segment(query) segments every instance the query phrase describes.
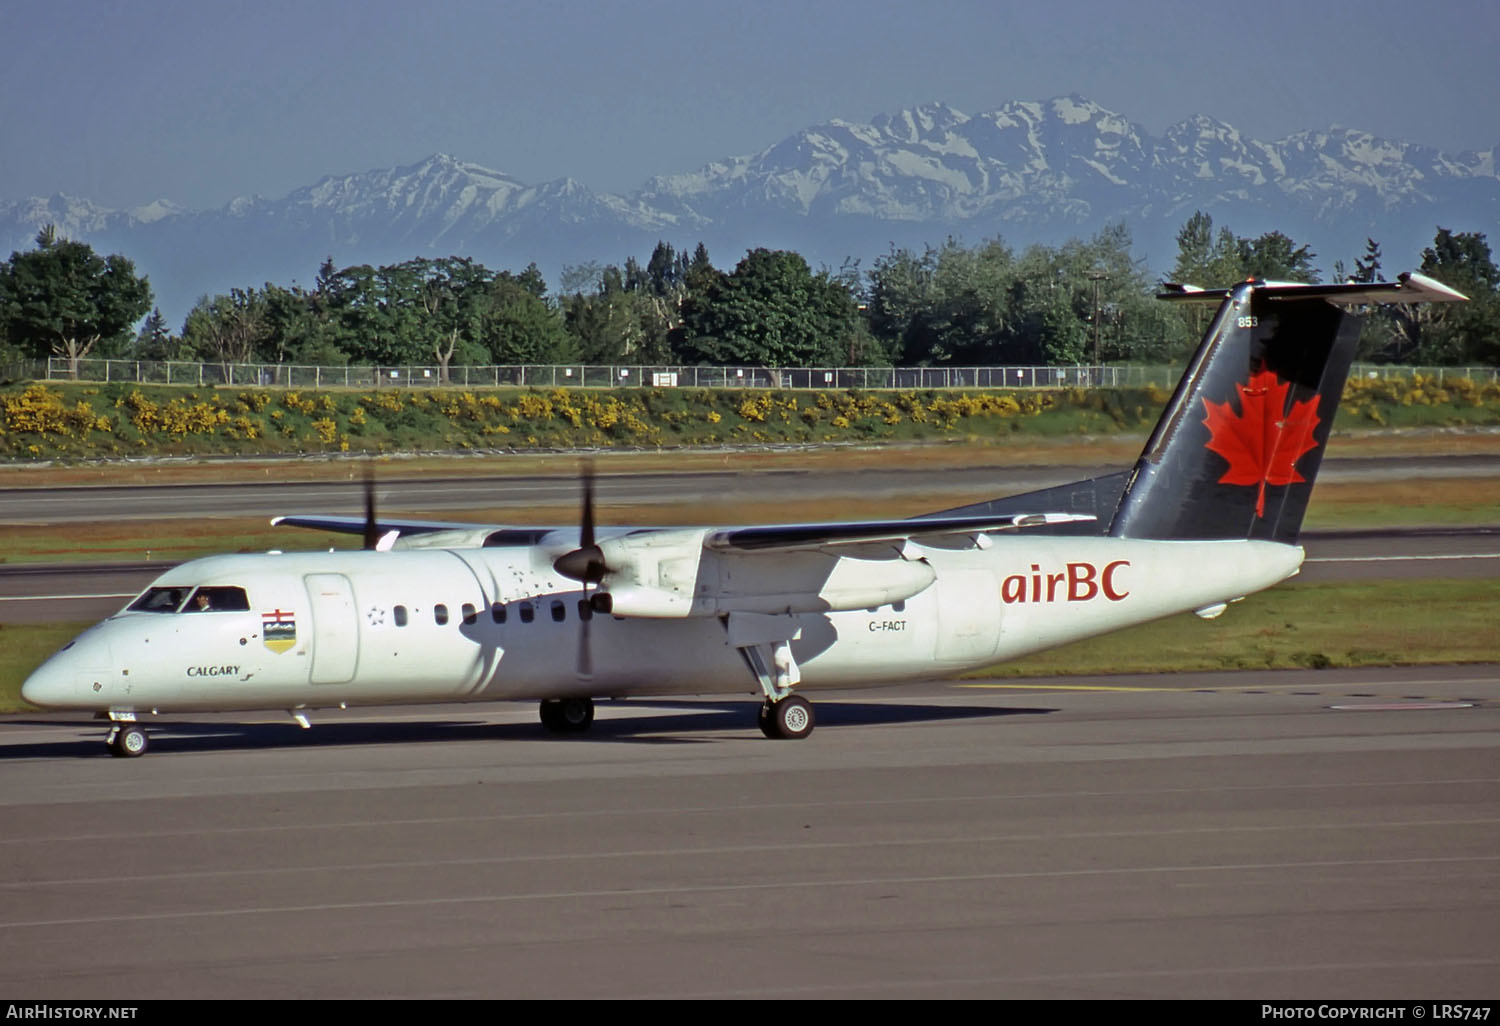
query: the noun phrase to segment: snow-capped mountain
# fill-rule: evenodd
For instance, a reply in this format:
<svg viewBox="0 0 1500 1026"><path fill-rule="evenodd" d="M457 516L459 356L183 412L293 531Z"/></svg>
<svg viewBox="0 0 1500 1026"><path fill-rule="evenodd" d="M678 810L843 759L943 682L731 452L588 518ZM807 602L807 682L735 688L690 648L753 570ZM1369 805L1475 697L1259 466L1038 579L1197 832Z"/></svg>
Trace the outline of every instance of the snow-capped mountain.
<svg viewBox="0 0 1500 1026"><path fill-rule="evenodd" d="M1453 154L1335 126L1267 142L1244 137L1231 126L1204 114L1189 118L1155 138L1138 124L1085 98L1070 95L1043 102L1017 101L974 116L937 102L877 117L866 123L837 120L803 130L757 153L715 161L691 172L656 176L629 195L598 194L571 178L536 185L441 153L414 165L328 177L279 199L241 197L214 211L190 212L163 200L126 212L61 195L0 204L0 247L27 248L40 225L54 222L61 233L131 257L149 275L168 318L179 320L197 296L264 282L309 282L326 256L341 265L456 254L516 270L535 260L552 279L565 264L645 255L659 238L688 249L703 240L718 265L730 266L752 246L796 248L813 262L836 266L851 255L868 263L894 245L923 246L957 234L972 243L999 234L1014 244L1057 242L1123 220L1153 270L1166 271L1175 258L1175 231L1199 208L1243 236L1276 229L1312 246L1325 270L1362 252L1366 235L1382 242L1389 264L1413 263L1438 226L1490 232L1500 226L1500 147Z"/></svg>

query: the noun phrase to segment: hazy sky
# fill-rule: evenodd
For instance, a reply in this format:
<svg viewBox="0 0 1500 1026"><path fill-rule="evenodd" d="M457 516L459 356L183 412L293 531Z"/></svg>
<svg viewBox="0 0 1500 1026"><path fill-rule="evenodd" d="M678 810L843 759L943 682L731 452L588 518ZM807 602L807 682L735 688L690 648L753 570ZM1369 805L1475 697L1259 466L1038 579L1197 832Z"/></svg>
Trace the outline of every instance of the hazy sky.
<svg viewBox="0 0 1500 1026"><path fill-rule="evenodd" d="M1335 123L1454 151L1500 144L1500 3L1495 0L1194 2L897 0L384 0L141 0L0 0L0 201L63 191L117 207L167 198L193 208L218 207L236 195L280 196L321 176L411 163L440 150L535 183L569 175L600 191L629 191L653 174L691 170L720 157L754 152L804 127L833 118L856 120L939 99L972 115L1014 100L1080 93L1157 133L1194 112L1211 114L1262 140Z"/></svg>

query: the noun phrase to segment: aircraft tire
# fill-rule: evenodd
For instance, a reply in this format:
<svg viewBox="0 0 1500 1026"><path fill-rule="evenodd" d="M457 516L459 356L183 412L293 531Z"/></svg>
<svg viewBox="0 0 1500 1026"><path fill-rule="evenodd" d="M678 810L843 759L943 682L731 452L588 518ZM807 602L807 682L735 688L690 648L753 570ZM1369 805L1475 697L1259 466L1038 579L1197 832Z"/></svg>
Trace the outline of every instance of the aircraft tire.
<svg viewBox="0 0 1500 1026"><path fill-rule="evenodd" d="M594 704L591 698L571 698L558 700L545 700L540 705L540 716L545 729L555 733L582 733L590 727L594 718Z"/></svg>
<svg viewBox="0 0 1500 1026"><path fill-rule="evenodd" d="M111 753L115 757L134 758L145 754L149 746L147 734L140 726L130 725L122 728L113 740L107 744Z"/></svg>
<svg viewBox="0 0 1500 1026"><path fill-rule="evenodd" d="M770 701L766 701L761 706L758 713L758 726L763 735L771 740L779 737L776 731L773 715L773 705Z"/></svg>
<svg viewBox="0 0 1500 1026"><path fill-rule="evenodd" d="M812 733L815 723L812 705L807 699L797 695L791 695L773 704L771 709L769 721L775 733L766 736L788 740L799 740L807 737Z"/></svg>

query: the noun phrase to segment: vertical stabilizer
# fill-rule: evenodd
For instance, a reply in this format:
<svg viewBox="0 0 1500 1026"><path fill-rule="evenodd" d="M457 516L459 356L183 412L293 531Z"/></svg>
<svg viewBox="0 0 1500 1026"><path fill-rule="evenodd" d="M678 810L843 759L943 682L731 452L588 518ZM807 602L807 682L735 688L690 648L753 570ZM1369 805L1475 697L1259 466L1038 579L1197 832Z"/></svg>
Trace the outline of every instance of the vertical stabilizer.
<svg viewBox="0 0 1500 1026"><path fill-rule="evenodd" d="M1361 318L1346 308L1372 302L1462 301L1463 296L1419 275L1403 275L1398 282L1369 285L1305 285L1251 281L1223 291L1179 290L1161 298L1220 303L1217 313L1130 477L1108 531L1112 537L1160 539L1256 539L1295 544L1356 348Z"/></svg>

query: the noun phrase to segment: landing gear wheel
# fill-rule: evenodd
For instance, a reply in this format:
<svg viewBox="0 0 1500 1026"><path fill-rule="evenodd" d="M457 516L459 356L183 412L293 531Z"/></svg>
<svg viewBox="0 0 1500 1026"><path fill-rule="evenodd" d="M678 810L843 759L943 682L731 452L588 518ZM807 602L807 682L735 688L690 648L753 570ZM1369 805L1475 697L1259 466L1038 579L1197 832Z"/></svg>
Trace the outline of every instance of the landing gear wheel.
<svg viewBox="0 0 1500 1026"><path fill-rule="evenodd" d="M131 724L123 727L107 742L111 755L118 757L132 758L141 756L147 751L149 743L146 733L140 726Z"/></svg>
<svg viewBox="0 0 1500 1026"><path fill-rule="evenodd" d="M770 738L777 739L798 740L809 736L814 728L814 717L812 705L808 700L797 695L791 695L763 708L761 730Z"/></svg>
<svg viewBox="0 0 1500 1026"><path fill-rule="evenodd" d="M591 698L570 698L558 700L546 700L540 703L540 719L545 728L553 733L582 733L590 727L594 718L594 704Z"/></svg>

